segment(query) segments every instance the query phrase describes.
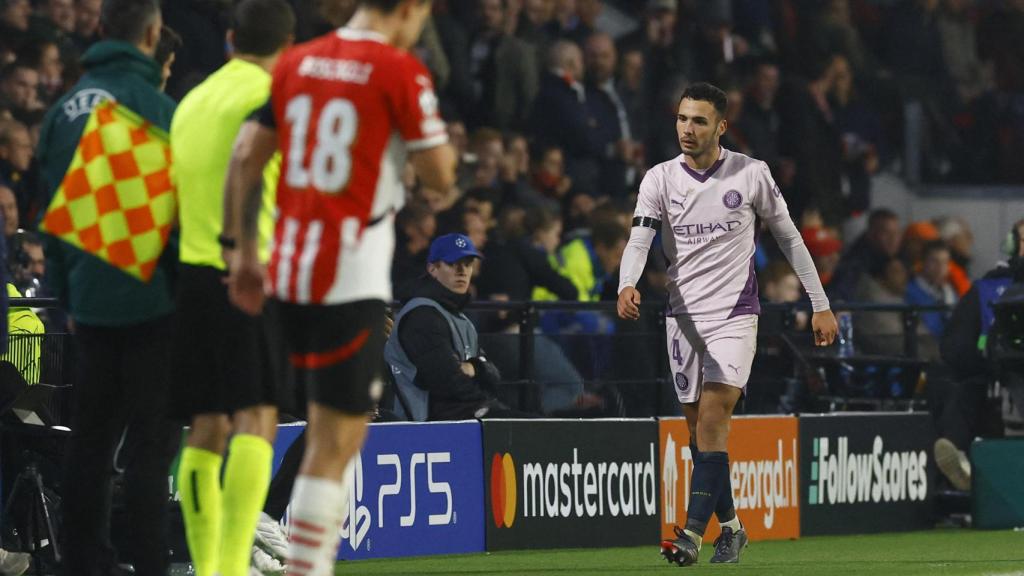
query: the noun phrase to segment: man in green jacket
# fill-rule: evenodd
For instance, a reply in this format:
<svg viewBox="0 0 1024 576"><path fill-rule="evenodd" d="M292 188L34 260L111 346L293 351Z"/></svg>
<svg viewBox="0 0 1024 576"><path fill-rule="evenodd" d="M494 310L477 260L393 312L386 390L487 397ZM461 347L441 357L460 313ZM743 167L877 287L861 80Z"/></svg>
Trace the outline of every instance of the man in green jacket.
<svg viewBox="0 0 1024 576"><path fill-rule="evenodd" d="M125 468L125 502L132 528L130 548L121 552L140 576L167 574L167 478L177 433L165 417L165 399L169 379L172 294L170 279L177 251L169 248L148 285L89 254L48 236L46 249L51 287L71 317L78 355L75 376L75 394L64 481L63 573L78 576L121 574L109 536L111 472L116 448L122 442L116 462ZM67 170L93 106L111 98L167 131L176 105L158 90L162 72L152 57L159 39L162 20L158 0L104 0L101 11L101 42L94 44L81 58L85 73L79 82L49 110L43 124L38 154L49 203Z"/></svg>

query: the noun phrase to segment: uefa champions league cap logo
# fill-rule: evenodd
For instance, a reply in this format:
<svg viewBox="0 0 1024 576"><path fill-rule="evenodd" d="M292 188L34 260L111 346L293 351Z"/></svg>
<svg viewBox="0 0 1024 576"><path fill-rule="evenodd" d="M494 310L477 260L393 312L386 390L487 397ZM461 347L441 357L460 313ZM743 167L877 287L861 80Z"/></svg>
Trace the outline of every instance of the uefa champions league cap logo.
<svg viewBox="0 0 1024 576"><path fill-rule="evenodd" d="M453 233L441 236L433 240L430 246L428 254L428 263L434 263L439 261L443 261L452 264L461 259L468 257L478 258L482 259L483 255L479 252L469 237L462 234Z"/></svg>
<svg viewBox="0 0 1024 576"><path fill-rule="evenodd" d="M727 208L731 209L735 209L739 207L742 201L742 196L738 191L734 190L729 190L723 197L723 203Z"/></svg>

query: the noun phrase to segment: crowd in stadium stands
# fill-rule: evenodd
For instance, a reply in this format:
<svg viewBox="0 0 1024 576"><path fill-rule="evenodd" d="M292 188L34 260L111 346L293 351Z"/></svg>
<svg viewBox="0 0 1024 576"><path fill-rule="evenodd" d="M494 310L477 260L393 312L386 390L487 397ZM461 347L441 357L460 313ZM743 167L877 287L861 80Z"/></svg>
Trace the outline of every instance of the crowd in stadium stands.
<svg viewBox="0 0 1024 576"><path fill-rule="evenodd" d="M960 218L904 224L871 193L872 175L881 170L900 171L908 115L917 115L923 178L941 182L1016 183L1024 181L1024 166L1015 154L1024 144L1024 3L1019 0L718 0L434 0L434 16L416 49L438 86L439 105L460 158L457 197L419 185L407 170L408 202L397 218L398 243L393 272L397 295L424 272L430 239L454 231L466 233L486 256L473 285L476 299L614 299L618 262L626 239L636 189L647 167L680 154L672 119L679 94L688 81L709 81L725 88L730 98L725 146L768 162L834 300L953 304L970 286L971 231ZM6 216L5 236L34 227L42 211L35 145L46 109L82 74L81 57L98 38L100 0L0 0L0 208ZM156 57L165 69L167 93L177 100L226 60L227 0L164 1L165 33ZM328 3L337 20L355 1L294 0L300 41L331 28L322 9ZM900 333L898 318L868 317L857 326L866 336ZM841 238L839 231L847 218L870 213L868 230L859 238ZM944 319L926 317L921 336L939 337ZM763 270L780 256L768 244L760 248L758 268ZM648 276L664 274L653 257Z"/></svg>

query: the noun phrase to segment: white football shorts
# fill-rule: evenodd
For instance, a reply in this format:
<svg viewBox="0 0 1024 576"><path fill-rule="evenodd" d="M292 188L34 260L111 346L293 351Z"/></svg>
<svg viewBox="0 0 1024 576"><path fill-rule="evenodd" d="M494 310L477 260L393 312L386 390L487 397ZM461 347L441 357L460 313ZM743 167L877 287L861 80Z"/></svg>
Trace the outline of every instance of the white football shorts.
<svg viewBox="0 0 1024 576"><path fill-rule="evenodd" d="M756 350L758 315L743 315L724 320L694 321L686 316L666 317L666 331L670 370L679 402L686 404L697 402L704 382L716 382L744 389L748 380Z"/></svg>

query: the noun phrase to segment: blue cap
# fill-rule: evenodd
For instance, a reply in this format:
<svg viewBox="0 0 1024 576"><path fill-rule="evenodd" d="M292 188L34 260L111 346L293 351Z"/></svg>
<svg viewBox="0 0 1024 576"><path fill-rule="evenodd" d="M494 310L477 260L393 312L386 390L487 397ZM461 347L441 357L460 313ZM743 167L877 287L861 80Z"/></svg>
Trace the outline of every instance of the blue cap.
<svg viewBox="0 0 1024 576"><path fill-rule="evenodd" d="M428 257L428 263L443 261L450 264L467 257L483 258L482 254L478 251L471 240L465 235L457 233L451 233L439 237L433 240L430 246Z"/></svg>

